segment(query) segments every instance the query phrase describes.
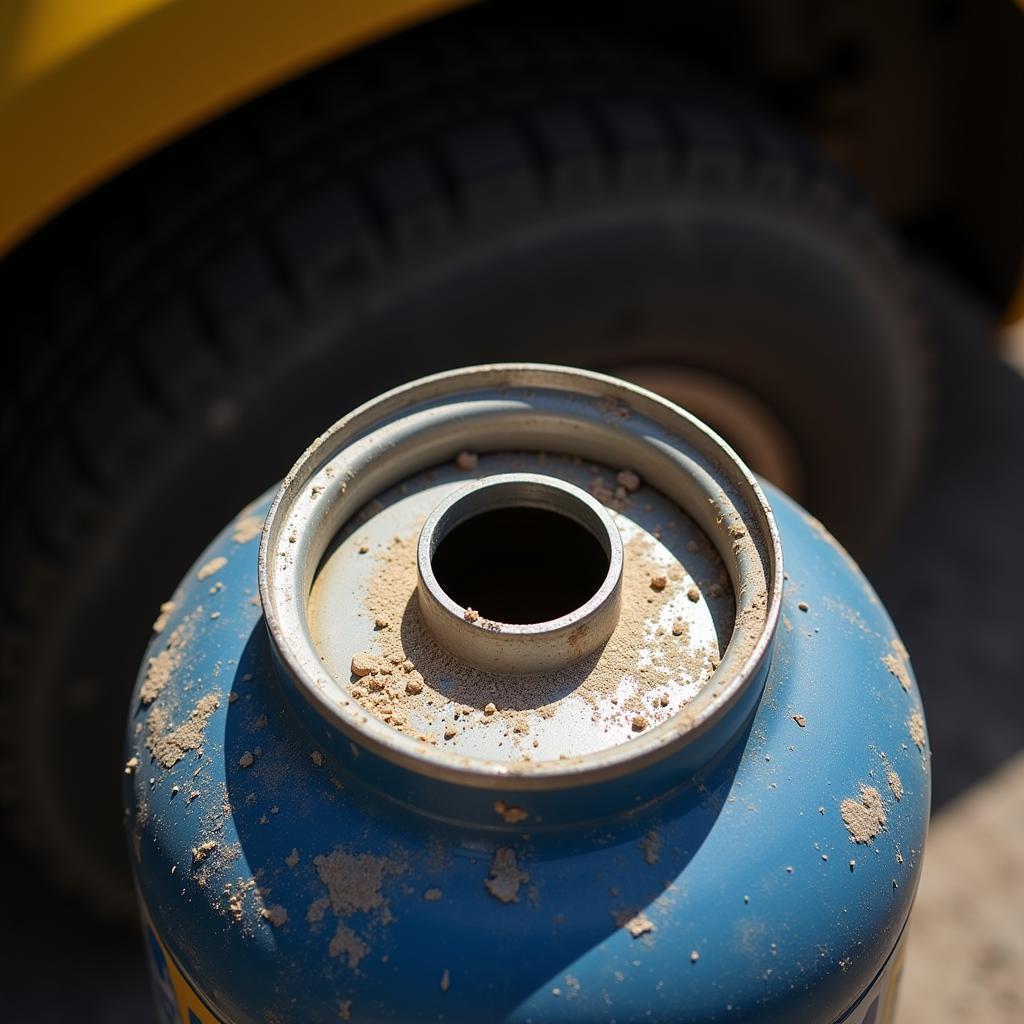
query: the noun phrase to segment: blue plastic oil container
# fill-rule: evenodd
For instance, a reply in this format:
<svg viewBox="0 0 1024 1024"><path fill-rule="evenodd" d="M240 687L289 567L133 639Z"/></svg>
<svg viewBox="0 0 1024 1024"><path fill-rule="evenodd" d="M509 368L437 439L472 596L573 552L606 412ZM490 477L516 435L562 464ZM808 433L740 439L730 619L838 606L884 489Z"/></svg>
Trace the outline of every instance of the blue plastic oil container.
<svg viewBox="0 0 1024 1024"><path fill-rule="evenodd" d="M161 1019L184 1024L365 1021L534 1022L734 1021L881 1024L890 1019L928 822L930 764L922 708L905 649L870 585L823 527L780 493L758 482L719 438L681 409L631 384L580 370L516 363L438 374L388 393L349 414L311 445L274 495L258 499L212 542L162 609L132 702L125 770L126 819Z"/></svg>

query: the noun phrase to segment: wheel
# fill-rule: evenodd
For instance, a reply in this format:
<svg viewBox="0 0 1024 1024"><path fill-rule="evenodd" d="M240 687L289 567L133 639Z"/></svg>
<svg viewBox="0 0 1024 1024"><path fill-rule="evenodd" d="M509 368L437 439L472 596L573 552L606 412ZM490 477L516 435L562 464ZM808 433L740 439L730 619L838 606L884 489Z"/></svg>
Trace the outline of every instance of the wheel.
<svg viewBox="0 0 1024 1024"><path fill-rule="evenodd" d="M158 607L204 542L242 505L281 476L310 439L355 404L395 384L444 367L501 359L530 359L615 369L720 410L710 416L763 470L782 476L856 553L868 550L892 519L914 468L923 418L919 334L906 275L894 245L855 189L773 123L663 56L560 37L459 35L442 26L392 41L324 69L210 126L105 188L41 234L2 270L15 301L10 319L19 357L3 437L10 474L1 521L5 564L2 777L13 823L62 878L104 911L130 906L118 796L121 740L127 695Z"/></svg>

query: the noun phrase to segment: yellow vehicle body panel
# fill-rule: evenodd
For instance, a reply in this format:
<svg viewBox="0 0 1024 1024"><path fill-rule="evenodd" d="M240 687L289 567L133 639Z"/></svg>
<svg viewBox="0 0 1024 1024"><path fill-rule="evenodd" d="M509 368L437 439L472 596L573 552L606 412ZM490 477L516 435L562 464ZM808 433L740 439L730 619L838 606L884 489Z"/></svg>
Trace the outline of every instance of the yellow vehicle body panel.
<svg viewBox="0 0 1024 1024"><path fill-rule="evenodd" d="M168 142L226 110L329 59L466 4L465 0L44 0L4 0L0 5L0 256L39 226L86 192Z"/></svg>

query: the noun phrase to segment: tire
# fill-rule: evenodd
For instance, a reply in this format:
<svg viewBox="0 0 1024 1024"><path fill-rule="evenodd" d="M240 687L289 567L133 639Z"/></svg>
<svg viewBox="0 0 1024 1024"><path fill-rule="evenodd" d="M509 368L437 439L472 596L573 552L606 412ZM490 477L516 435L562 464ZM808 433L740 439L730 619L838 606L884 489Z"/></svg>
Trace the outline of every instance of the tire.
<svg viewBox="0 0 1024 1024"><path fill-rule="evenodd" d="M0 518L4 559L1 778L12 821L60 879L108 914L131 906L117 791L126 700L157 609L207 539L246 502L283 474L309 440L354 405L397 383L442 368L497 359L533 359L593 366L681 364L728 378L774 411L800 451L807 502L857 554L870 549L895 515L916 463L924 409L919 334L907 276L894 244L861 197L836 172L777 127L663 55L561 37L458 35L443 26L410 34L323 69L211 125L105 188L43 232L2 269L16 302L10 318L19 362L1 438L11 478Z"/></svg>

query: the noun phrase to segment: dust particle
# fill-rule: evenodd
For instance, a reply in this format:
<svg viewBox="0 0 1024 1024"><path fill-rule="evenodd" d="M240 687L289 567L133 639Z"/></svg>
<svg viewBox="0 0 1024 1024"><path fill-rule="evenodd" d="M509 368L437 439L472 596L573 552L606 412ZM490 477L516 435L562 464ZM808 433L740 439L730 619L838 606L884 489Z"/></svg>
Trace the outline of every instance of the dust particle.
<svg viewBox="0 0 1024 1024"><path fill-rule="evenodd" d="M168 601L161 604L159 614L152 626L153 631L158 634L162 632L166 626L171 614L175 608L175 601Z"/></svg>
<svg viewBox="0 0 1024 1024"><path fill-rule="evenodd" d="M616 910L611 913L617 927L624 928L634 939L648 933L654 932L656 928L652 921L642 912L633 912L629 910Z"/></svg>
<svg viewBox="0 0 1024 1024"><path fill-rule="evenodd" d="M219 700L216 694L208 694L198 701L184 723L176 728L169 730L169 716L164 709L156 709L150 713L148 721L147 746L157 761L166 769L173 767L186 753L198 749L203 743L205 727L213 713L219 706Z"/></svg>
<svg viewBox="0 0 1024 1024"><path fill-rule="evenodd" d="M256 515L248 515L236 521L234 525L234 529L232 538L235 543L242 544L250 542L260 536L264 524L262 519Z"/></svg>
<svg viewBox="0 0 1024 1024"><path fill-rule="evenodd" d="M910 737L914 743L920 750L924 750L925 744L925 729L923 717L919 711L915 711L909 718L907 723Z"/></svg>
<svg viewBox="0 0 1024 1024"><path fill-rule="evenodd" d="M673 622L672 629L672 635L678 637L683 636L686 631L686 624L682 619L678 619Z"/></svg>
<svg viewBox="0 0 1024 1024"><path fill-rule="evenodd" d="M659 575L650 577L650 588L657 592L661 592L666 588L668 581L666 575Z"/></svg>
<svg viewBox="0 0 1024 1024"><path fill-rule="evenodd" d="M633 470L625 469L618 473L616 477L617 483L630 493L634 493L641 487L641 479Z"/></svg>
<svg viewBox="0 0 1024 1024"><path fill-rule="evenodd" d="M904 793L903 785L900 776L890 765L886 767L887 782L896 800L901 801Z"/></svg>
<svg viewBox="0 0 1024 1024"><path fill-rule="evenodd" d="M530 880L526 872L521 871L517 863L515 851L509 848L496 848L489 875L484 884L490 894L503 903L517 902L520 885Z"/></svg>
<svg viewBox="0 0 1024 1024"><path fill-rule="evenodd" d="M478 621L480 617L478 611L470 607L467 607L464 612L464 619L469 622L474 622Z"/></svg>
<svg viewBox="0 0 1024 1024"><path fill-rule="evenodd" d="M389 620L385 617L381 616L376 616L374 627L377 631L388 628L389 624Z"/></svg>
<svg viewBox="0 0 1024 1024"><path fill-rule="evenodd" d="M687 591L687 596L690 601L694 603L698 602L700 599L700 592L696 586L690 586Z"/></svg>
<svg viewBox="0 0 1024 1024"><path fill-rule="evenodd" d="M458 453L455 460L456 465L460 470L469 471L476 469L478 465L479 458L477 454L467 450Z"/></svg>
<svg viewBox="0 0 1024 1024"><path fill-rule="evenodd" d="M199 569L196 575L199 581L205 580L223 568L228 563L228 558L221 556L217 556L206 563Z"/></svg>
<svg viewBox="0 0 1024 1024"><path fill-rule="evenodd" d="M638 715L633 717L632 722L632 730L636 732L640 732L646 729L648 725L648 720L643 716Z"/></svg>
<svg viewBox="0 0 1024 1024"><path fill-rule="evenodd" d="M494 715L497 711L496 705L492 702L488 702L483 709L483 713L488 716Z"/></svg>
<svg viewBox="0 0 1024 1024"><path fill-rule="evenodd" d="M886 827L886 817L880 793L875 787L861 784L859 799L845 798L840 805L841 815L852 840L857 843L867 844Z"/></svg>
<svg viewBox="0 0 1024 1024"><path fill-rule="evenodd" d="M792 717L793 721L801 728L806 728L806 719L804 715L800 714L794 714Z"/></svg>
<svg viewBox="0 0 1024 1024"><path fill-rule="evenodd" d="M412 695L417 695L423 692L423 683L422 678L419 673L415 673L406 681L405 688L405 693Z"/></svg>
<svg viewBox="0 0 1024 1024"><path fill-rule="evenodd" d="M313 764L318 768L322 768L325 760L324 756L320 750L313 750L310 754L310 758Z"/></svg>
<svg viewBox="0 0 1024 1024"><path fill-rule="evenodd" d="M690 962L695 963L699 960L700 956L699 952L696 950L692 950L690 954Z"/></svg>
<svg viewBox="0 0 1024 1024"><path fill-rule="evenodd" d="M282 905L275 904L268 907L261 908L260 913L262 917L275 927L282 927L288 920L288 914L286 909Z"/></svg>
<svg viewBox="0 0 1024 1024"><path fill-rule="evenodd" d="M140 761L137 756L133 756L125 763L124 770L124 775L133 775L140 765Z"/></svg>
<svg viewBox="0 0 1024 1024"><path fill-rule="evenodd" d="M439 888L429 888L424 893L424 900L428 902L436 902L441 900L443 896L443 891Z"/></svg>
<svg viewBox="0 0 1024 1024"><path fill-rule="evenodd" d="M286 857L284 859L285 864L292 870L298 863L300 858L299 850L294 847L290 854Z"/></svg>
<svg viewBox="0 0 1024 1024"><path fill-rule="evenodd" d="M454 725L450 724L445 726L444 733L444 737L447 741L453 738L457 735L457 730Z"/></svg>
<svg viewBox="0 0 1024 1024"><path fill-rule="evenodd" d="M444 992L448 991L450 984L450 972L448 968L445 968L441 975L440 984L440 990Z"/></svg>
<svg viewBox="0 0 1024 1024"><path fill-rule="evenodd" d="M238 765L243 768L249 768L254 764L255 758L252 752L247 750L239 757Z"/></svg>

